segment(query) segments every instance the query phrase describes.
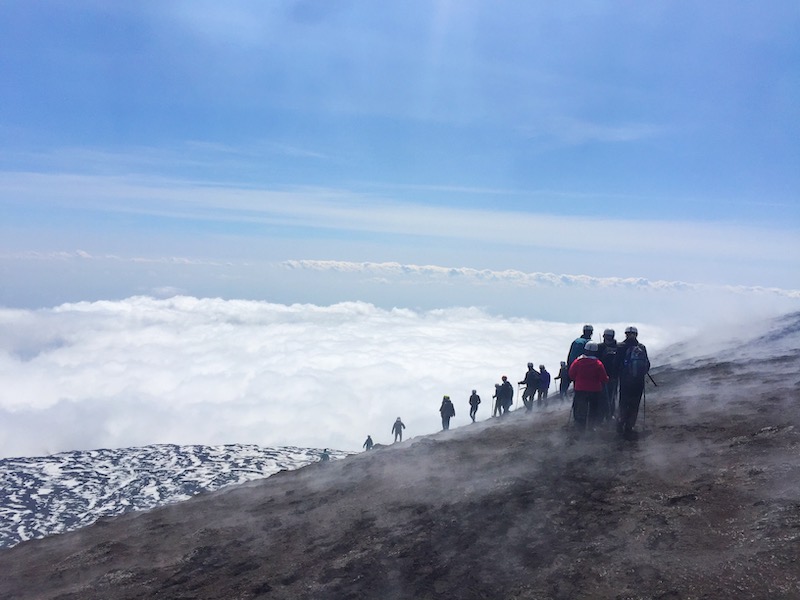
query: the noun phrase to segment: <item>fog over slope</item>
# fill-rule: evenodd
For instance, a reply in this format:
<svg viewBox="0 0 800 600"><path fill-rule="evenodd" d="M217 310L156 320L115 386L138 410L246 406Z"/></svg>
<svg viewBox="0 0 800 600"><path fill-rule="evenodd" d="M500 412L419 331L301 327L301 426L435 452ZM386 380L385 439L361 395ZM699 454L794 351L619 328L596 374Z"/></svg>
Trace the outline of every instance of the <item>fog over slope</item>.
<svg viewBox="0 0 800 600"><path fill-rule="evenodd" d="M800 345L797 334L800 315L791 315L749 338L718 346L713 356L687 358L687 347L675 349L674 362L653 372L660 387L647 387L646 430L637 442L622 442L609 430L578 438L566 430L567 405L531 417L520 411L511 416L416 439L327 464L317 463L305 468L196 497L184 503L110 519L71 533L23 543L0 553L0 596L7 598L294 598L515 598L714 599L747 598L796 599L800 594L800 497L798 493L800 478Z"/></svg>

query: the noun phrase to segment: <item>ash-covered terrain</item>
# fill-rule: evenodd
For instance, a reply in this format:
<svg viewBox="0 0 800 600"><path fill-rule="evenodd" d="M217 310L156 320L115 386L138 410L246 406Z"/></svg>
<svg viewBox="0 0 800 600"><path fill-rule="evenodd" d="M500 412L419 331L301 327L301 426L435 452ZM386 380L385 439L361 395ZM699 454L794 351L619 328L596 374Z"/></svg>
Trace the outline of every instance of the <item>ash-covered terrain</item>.
<svg viewBox="0 0 800 600"><path fill-rule="evenodd" d="M567 405L526 416L525 411L327 463L318 463L145 512L130 512L69 533L26 542L0 552L0 597L7 599L213 599L444 599L794 599L800 598L800 315L793 315L775 323L773 331L720 348L702 358L690 358L702 343L675 348L668 365L653 370L659 387L649 387L636 441L619 441L611 428L577 438L567 427Z"/></svg>
<svg viewBox="0 0 800 600"><path fill-rule="evenodd" d="M146 510L170 503L185 500L201 492L217 490L225 486L267 477L282 470L292 470L320 460L321 450L291 447L264 448L252 445L232 445L218 446L186 445L157 445L132 448L66 452L44 457L0 459L0 547L10 547L22 541L72 530L95 522L98 518L117 515L133 510ZM329 451L331 459L343 458L349 453Z"/></svg>

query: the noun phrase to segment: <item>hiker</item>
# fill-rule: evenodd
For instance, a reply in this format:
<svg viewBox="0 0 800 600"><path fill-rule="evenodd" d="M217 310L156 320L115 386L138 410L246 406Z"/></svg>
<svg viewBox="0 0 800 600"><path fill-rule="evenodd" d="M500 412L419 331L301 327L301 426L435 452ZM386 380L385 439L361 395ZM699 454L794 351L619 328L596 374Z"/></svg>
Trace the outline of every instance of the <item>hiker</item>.
<svg viewBox="0 0 800 600"><path fill-rule="evenodd" d="M560 364L559 374L554 378L554 382L560 380L559 387L559 392L560 402L563 403L566 398L570 382L568 371L568 366L565 361L561 361Z"/></svg>
<svg viewBox="0 0 800 600"><path fill-rule="evenodd" d="M544 407L547 408L548 402L548 397L551 378L550 373L546 370L544 365L540 365L539 368L540 380L538 390L537 404L540 409L543 401L544 401Z"/></svg>
<svg viewBox="0 0 800 600"><path fill-rule="evenodd" d="M455 409L453 404L449 396L445 395L443 398L441 406L439 410L441 415L443 431L449 430L449 425L451 417L455 416Z"/></svg>
<svg viewBox="0 0 800 600"><path fill-rule="evenodd" d="M616 361L616 355L618 348L614 329L606 328L603 333L603 341L598 346L598 356L603 364L609 377L609 381L605 384L606 404L604 420L610 421L614 419L615 415L619 383Z"/></svg>
<svg viewBox="0 0 800 600"><path fill-rule="evenodd" d="M473 423L475 423L478 406L481 402L480 396L477 393L473 388L471 395L469 399L470 411L469 415Z"/></svg>
<svg viewBox="0 0 800 600"><path fill-rule="evenodd" d="M493 396L494 401L492 417L499 416L502 414L502 404L503 400L502 397L501 384L495 384L495 393Z"/></svg>
<svg viewBox="0 0 800 600"><path fill-rule="evenodd" d="M366 440L362 446L367 451L371 450L374 445L371 435L368 435L366 439Z"/></svg>
<svg viewBox="0 0 800 600"><path fill-rule="evenodd" d="M600 403L604 401L603 386L609 379L601 361L597 358L598 344L593 342L585 343L584 352L569 366L569 377L574 383L573 413L575 428L580 432L592 429L598 422Z"/></svg>
<svg viewBox="0 0 800 600"><path fill-rule="evenodd" d="M513 386L508 380L507 376L503 375L502 378L502 383L500 386L500 391L502 395L502 401L501 405L503 409L503 414L507 414L513 404L513 397L514 393Z"/></svg>
<svg viewBox="0 0 800 600"><path fill-rule="evenodd" d="M650 363L645 346L638 342L638 329L632 325L625 329L625 340L619 344L616 357L616 364L619 381L619 408L617 420L617 431L620 436L631 437L637 419L640 402L644 390L645 380L650 368Z"/></svg>
<svg viewBox="0 0 800 600"><path fill-rule="evenodd" d="M403 429L405 429L405 426L402 421L400 417L398 417L394 423L392 428L392 432L394 435L394 442L400 441L402 442L403 433Z"/></svg>
<svg viewBox="0 0 800 600"><path fill-rule="evenodd" d="M533 401L539 387L540 381L540 374L535 370L532 361L527 364L528 369L522 381L518 382L518 386L524 384L526 387L522 394L522 400L527 412L531 412L533 405Z"/></svg>
<svg viewBox="0 0 800 600"><path fill-rule="evenodd" d="M583 353L585 345L591 338L593 334L593 326L588 324L584 325L582 335L573 341L570 347L566 363L569 369L577 358ZM571 381L572 378L568 376Z"/></svg>
<svg viewBox="0 0 800 600"><path fill-rule="evenodd" d="M327 462L330 460L330 456L328 450L328 448L325 448L321 454L320 457L321 462Z"/></svg>

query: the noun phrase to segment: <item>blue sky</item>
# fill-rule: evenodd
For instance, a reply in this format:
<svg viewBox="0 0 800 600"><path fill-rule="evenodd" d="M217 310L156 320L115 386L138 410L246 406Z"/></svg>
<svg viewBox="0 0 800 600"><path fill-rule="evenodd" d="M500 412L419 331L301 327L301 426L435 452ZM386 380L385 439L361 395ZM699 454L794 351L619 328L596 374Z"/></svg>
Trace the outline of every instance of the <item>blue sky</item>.
<svg viewBox="0 0 800 600"><path fill-rule="evenodd" d="M446 1L393 2L111 2L79 1L5 2L0 5L0 71L5 91L0 97L0 276L0 305L37 306L171 290L185 294L323 303L381 296L350 297L340 289L325 296L315 284L319 268L281 294L286 261L301 260L441 267L767 288L800 289L800 9L796 2L573 2L569 3ZM439 304L455 301L441 289Z"/></svg>

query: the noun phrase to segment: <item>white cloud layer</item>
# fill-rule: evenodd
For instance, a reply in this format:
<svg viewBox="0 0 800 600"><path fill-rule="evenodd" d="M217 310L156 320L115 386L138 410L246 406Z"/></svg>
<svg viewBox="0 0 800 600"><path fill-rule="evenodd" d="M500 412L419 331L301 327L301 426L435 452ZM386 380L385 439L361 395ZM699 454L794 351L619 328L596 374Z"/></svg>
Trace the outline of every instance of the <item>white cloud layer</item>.
<svg viewBox="0 0 800 600"><path fill-rule="evenodd" d="M65 450L167 443L293 445L358 450L368 433L378 442L390 442L390 428L396 416L403 416L409 437L434 432L440 428L438 409L443 394L453 397L457 412L454 427L468 423L467 397L474 387L485 400L478 417L487 418L494 385L504 373L515 383L522 377L527 362L543 363L554 372L583 324L496 317L474 308L419 311L380 308L360 301L324 306L178 297L165 300L134 296L121 301L82 302L40 310L0 310L0 456L42 455ZM654 354L678 333L640 322L641 337ZM595 323L595 327L623 327L628 323Z"/></svg>
<svg viewBox="0 0 800 600"><path fill-rule="evenodd" d="M284 263L288 268L368 274L374 276L414 276L434 278L456 278L469 280L476 283L504 281L522 287L548 286L594 288L616 288L661 291L665 290L724 291L735 293L747 293L770 294L800 300L800 290L769 288L761 286L729 286L704 284L676 281L652 280L640 277L603 277L535 272L529 273L511 269L500 271L462 267L446 267L431 265L411 265L395 263L353 262L321 260L291 260Z"/></svg>

